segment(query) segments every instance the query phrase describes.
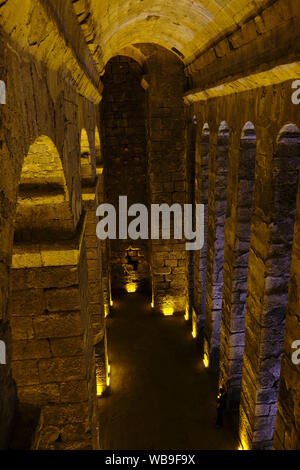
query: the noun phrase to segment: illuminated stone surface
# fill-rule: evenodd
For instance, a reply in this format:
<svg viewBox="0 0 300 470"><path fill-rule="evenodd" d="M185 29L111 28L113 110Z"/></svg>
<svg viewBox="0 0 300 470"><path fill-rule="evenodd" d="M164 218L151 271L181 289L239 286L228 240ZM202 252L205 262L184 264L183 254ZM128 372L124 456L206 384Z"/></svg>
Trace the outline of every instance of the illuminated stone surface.
<svg viewBox="0 0 300 470"><path fill-rule="evenodd" d="M105 319L115 303L114 291L123 290L126 295L146 284L154 309L162 314L161 321L176 322L186 313L200 358L221 383L227 382L231 412L240 417L239 439L244 449L300 449L299 365L292 363L292 342L300 340L299 297L299 192L298 188L300 107L292 103L292 81L300 77L300 4L292 0L173 1L169 0L51 0L1 0L0 5L0 84L5 83L5 98L0 100L0 338L6 345L6 365L0 365L0 448L28 446L37 449L97 449L102 427L97 415L96 396L104 391L109 381L108 365L109 339L106 334ZM202 251L188 255L183 241L154 240L148 243L100 243L95 234L96 220L95 209L100 202L114 202L123 192L139 203L205 203L205 243ZM14 416L20 425L13 433Z"/></svg>

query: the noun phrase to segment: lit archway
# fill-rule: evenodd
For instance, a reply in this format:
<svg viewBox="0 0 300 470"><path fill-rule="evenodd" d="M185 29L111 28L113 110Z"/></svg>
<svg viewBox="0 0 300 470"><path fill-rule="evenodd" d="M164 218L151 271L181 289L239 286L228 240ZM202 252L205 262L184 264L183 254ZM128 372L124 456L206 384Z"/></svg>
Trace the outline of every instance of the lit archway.
<svg viewBox="0 0 300 470"><path fill-rule="evenodd" d="M41 136L31 145L23 163L19 187L15 220L15 243L33 243L41 240L46 241L69 238L73 232L73 220L70 208L70 201L62 164L60 157L54 144L48 136Z"/></svg>

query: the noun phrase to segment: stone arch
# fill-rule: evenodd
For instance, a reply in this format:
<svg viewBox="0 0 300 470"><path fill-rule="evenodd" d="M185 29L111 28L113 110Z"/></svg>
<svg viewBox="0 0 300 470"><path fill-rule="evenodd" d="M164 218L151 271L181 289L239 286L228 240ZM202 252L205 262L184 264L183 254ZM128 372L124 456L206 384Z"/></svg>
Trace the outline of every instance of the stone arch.
<svg viewBox="0 0 300 470"><path fill-rule="evenodd" d="M240 399L245 331L245 315L248 272L248 261L250 246L251 222L255 173L256 149L256 134L254 125L248 121L244 126L241 134L237 175L237 185L235 191L236 211L231 210L231 219L236 218L230 231L234 234L232 243L228 240L228 248L224 262L224 276L222 310L222 319L220 353L220 386L226 384L228 395L228 404L230 409L238 409Z"/></svg>
<svg viewBox="0 0 300 470"><path fill-rule="evenodd" d="M286 124L281 130L278 136L272 161L272 173L268 230L268 237L263 241L266 245L266 256L264 262L264 281L260 311L254 311L252 303L247 297L246 316L246 329L245 350L242 381L242 389L240 413L240 440L246 448L259 449L270 449L272 445L277 409L277 405L286 318L288 309L291 263L298 188L299 187L300 149L300 132L295 124ZM292 295L292 287L289 294ZM255 393L251 394L254 389Z"/></svg>
<svg viewBox="0 0 300 470"><path fill-rule="evenodd" d="M217 370L219 362L222 299L223 277L224 242L225 222L226 218L227 190L228 159L229 145L229 129L226 121L222 121L219 126L215 142L215 148L210 148L209 169L209 176L211 180L208 191L208 228L206 286L206 314L204 351L207 355L212 368Z"/></svg>
<svg viewBox="0 0 300 470"><path fill-rule="evenodd" d="M93 180L92 160L92 156L90 146L88 135L86 130L84 128L81 130L80 145L80 160L81 180L83 185L87 184Z"/></svg>
<svg viewBox="0 0 300 470"><path fill-rule="evenodd" d="M60 239L70 238L73 232L73 219L70 207L69 195L67 187L62 163L56 147L49 137L45 136L40 136L30 147L23 164L19 186L15 219L15 233L14 238L16 243L38 242L41 240L53 240L57 237Z"/></svg>
<svg viewBox="0 0 300 470"><path fill-rule="evenodd" d="M116 56L120 56L127 57L133 60L139 64L141 69L145 73L147 73L147 59L145 55L143 53L138 47L138 45L131 44L131 45L126 46L123 48L118 50L118 52L112 57L110 57L110 59Z"/></svg>

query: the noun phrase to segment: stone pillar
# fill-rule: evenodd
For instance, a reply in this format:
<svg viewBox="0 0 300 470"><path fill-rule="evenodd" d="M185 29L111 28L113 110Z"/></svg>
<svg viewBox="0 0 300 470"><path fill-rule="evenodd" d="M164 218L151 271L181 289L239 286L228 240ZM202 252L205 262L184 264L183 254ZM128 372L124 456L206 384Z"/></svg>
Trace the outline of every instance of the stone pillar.
<svg viewBox="0 0 300 470"><path fill-rule="evenodd" d="M96 210L99 204L99 195L100 191L99 187L101 183L98 177L95 185L87 186L83 186L82 191L82 196L86 217L85 241L87 257L88 271L88 284L89 294L88 313L92 323L95 348L97 385L97 394L102 395L107 386L108 373L107 366L107 348L105 322L104 301L103 297L102 282L101 244L96 234L97 221Z"/></svg>
<svg viewBox="0 0 300 470"><path fill-rule="evenodd" d="M219 380L220 386L226 384L228 395L228 405L230 409L238 409L240 397L244 344L245 324L245 309L247 290L248 259L250 244L250 235L256 149L256 138L254 128L250 125L248 129L243 130L242 139L238 130L231 138L230 151L230 162L227 189L228 208L225 231L225 241L223 279L222 325L221 330L220 355L220 375Z"/></svg>
<svg viewBox="0 0 300 470"><path fill-rule="evenodd" d="M100 242L101 254L101 265L102 293L104 309L104 316L106 317L109 315L111 306L113 301L111 291L111 278L109 258L109 240L105 240ZM105 198L103 167L98 166L97 171L98 179L99 181L97 185L98 195L98 204L106 203Z"/></svg>
<svg viewBox="0 0 300 470"><path fill-rule="evenodd" d="M228 163L228 152L229 132L226 123L222 123L219 130L218 134L214 133L211 136L211 148L209 174L208 203L208 228L207 251L206 292L206 309L205 342L204 348L209 357L210 365L212 369L217 370L219 365L219 353L220 341L221 319L223 276L224 234L226 212L226 186Z"/></svg>
<svg viewBox="0 0 300 470"><path fill-rule="evenodd" d="M276 416L285 320L288 301L288 288L290 280L290 268L294 226L294 216L296 208L296 197L298 185L299 151L299 139L289 128L281 134L276 148L274 144L275 139L263 128L263 135L258 140L254 201L254 210L252 218L248 276L248 291L246 307L245 336L245 347L242 380L242 387L240 413L240 440L244 448L259 449L271 449L272 445Z"/></svg>
<svg viewBox="0 0 300 470"><path fill-rule="evenodd" d="M288 303L286 318L284 344L279 388L278 403L275 431L273 444L273 448L277 450L300 450L300 365L299 360L300 338L300 249L300 187L298 182L297 208L296 213L292 257ZM299 145L298 147L298 156L299 154ZM294 344L297 340L298 344ZM295 165L295 172L297 167Z"/></svg>
<svg viewBox="0 0 300 470"><path fill-rule="evenodd" d="M11 289L9 311L12 329L13 345L12 370L17 386L20 404L33 405L41 409L41 418L38 440L32 445L36 449L95 449L99 448L98 433L95 369L95 362L91 321L88 311L88 283L86 253L82 230L77 239L50 247L38 245L32 247L19 245L15 246L11 271Z"/></svg>
<svg viewBox="0 0 300 470"><path fill-rule="evenodd" d="M185 80L182 63L177 59L175 55L160 48L154 46L147 62L149 72L146 78L149 84L148 93L148 166L150 182L150 199L152 204L161 204L165 203L170 206L177 203L183 206L187 199L186 187L185 130L185 118L183 97ZM187 254L184 240L174 240L171 232L171 240L152 240L151 255L153 296L154 306L166 315L170 315L176 312L185 312L188 300Z"/></svg>
<svg viewBox="0 0 300 470"><path fill-rule="evenodd" d="M206 312L206 270L207 248L208 213L208 179L209 157L209 145L210 137L209 128L206 123L197 135L196 154L195 183L195 204L204 204L204 244L202 249L195 252L194 279L194 309L197 315L198 330L200 335L201 342L203 342L203 338Z"/></svg>
<svg viewBox="0 0 300 470"><path fill-rule="evenodd" d="M298 341L297 346L298 352L300 347L300 298L299 294L300 290L300 220L299 215L296 219L294 246L291 270L291 283L289 293L289 299L286 319L284 347L281 369L276 422L273 446L274 450L300 450L300 410L299 406L300 398L300 382L299 378L300 370L299 357L300 355L295 348L294 342ZM300 190L298 192L297 214L300 214Z"/></svg>

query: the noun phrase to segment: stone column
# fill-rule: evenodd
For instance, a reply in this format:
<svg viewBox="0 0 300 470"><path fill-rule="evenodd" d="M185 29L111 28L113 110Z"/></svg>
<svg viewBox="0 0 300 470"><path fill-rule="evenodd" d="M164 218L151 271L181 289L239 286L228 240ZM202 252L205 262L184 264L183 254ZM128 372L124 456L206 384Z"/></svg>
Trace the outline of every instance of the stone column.
<svg viewBox="0 0 300 470"><path fill-rule="evenodd" d="M82 191L82 196L86 217L85 243L87 255L89 300L88 307L88 313L92 323L94 339L96 363L97 391L97 395L102 395L106 389L108 378L108 370L107 347L105 322L104 301L103 297L102 280L101 243L96 234L97 221L96 210L99 204L99 195L100 191L99 187L101 183L97 177L95 185L87 186L83 186Z"/></svg>
<svg viewBox="0 0 300 470"><path fill-rule="evenodd" d="M298 195L297 212L298 216L296 220L294 246L291 270L291 283L289 293L289 298L285 329L285 336L279 389L277 414L273 446L275 450L300 450L300 410L299 406L300 398L300 365L299 361L300 355L295 348L294 342L298 341L297 346L298 352L300 348L300 298L299 294L300 290L300 220L299 216L300 212L300 191L298 191Z"/></svg>
<svg viewBox="0 0 300 470"><path fill-rule="evenodd" d="M250 244L250 235L256 149L256 138L254 128L250 126L250 128L244 130L241 138L239 130L232 136L230 147L230 160L227 189L228 208L225 231L225 240L223 282L222 320L220 350L220 375L219 380L220 386L226 384L228 395L228 405L230 409L238 409L240 397L244 344L245 322L245 308L247 289L248 259Z"/></svg>
<svg viewBox="0 0 300 470"><path fill-rule="evenodd" d="M273 448L277 450L300 450L300 444L300 365L299 361L300 357L300 295L299 297L300 288L300 187L298 182L297 208L296 212L293 247L292 256L288 302L288 306L286 316L284 344L279 388L278 405L274 438L273 444ZM299 154L299 140L298 142L298 156ZM297 166L295 165L295 171L297 171Z"/></svg>
<svg viewBox="0 0 300 470"><path fill-rule="evenodd" d="M207 264L206 283L206 311L205 340L204 349L209 358L210 365L212 369L217 370L219 365L219 354L220 340L221 318L223 276L224 236L224 232L226 213L226 185L228 166L228 152L229 132L226 123L221 123L218 134L214 133L211 136L211 149L209 167L208 212Z"/></svg>
<svg viewBox="0 0 300 470"><path fill-rule="evenodd" d="M210 136L208 124L205 124L202 129L200 127L197 135L196 156L195 181L195 204L204 204L204 243L203 248L195 253L194 280L194 309L197 315L198 330L200 335L201 342L203 342L203 338L206 312L206 270L207 248L208 214L208 179L209 157L209 148Z"/></svg>
<svg viewBox="0 0 300 470"><path fill-rule="evenodd" d="M185 133L185 118L183 97L185 80L182 63L177 59L175 55L155 46L147 62L149 72L146 78L149 84L148 93L148 162L150 194L151 204L171 204L178 203L183 207L187 197L186 188ZM171 232L171 240L153 240L151 245L153 297L155 307L166 315L170 315L177 312L185 312L188 298L187 254L184 240L174 240Z"/></svg>
<svg viewBox="0 0 300 470"><path fill-rule="evenodd" d="M264 128L258 140L254 202L254 211L252 219L248 277L248 291L246 307L245 336L245 346L240 413L240 440L244 448L259 449L270 449L272 445L276 416L285 320L288 303L288 288L290 281L290 267L294 228L294 216L296 209L296 197L298 185L299 151L299 134L295 135L289 128L282 132L276 146L274 137Z"/></svg>
<svg viewBox="0 0 300 470"><path fill-rule="evenodd" d="M17 387L20 404L33 405L41 409L40 429L33 447L40 449L95 449L99 448L94 352L91 319L88 313L88 276L83 226L77 239L52 246L33 245L33 247L18 245L14 248L11 272L11 287L9 311L11 321L13 344L12 368Z"/></svg>

